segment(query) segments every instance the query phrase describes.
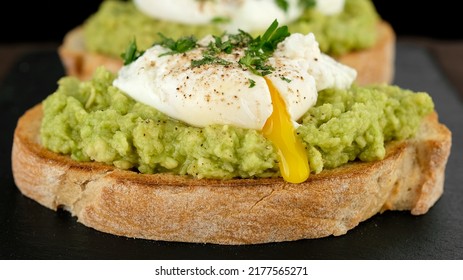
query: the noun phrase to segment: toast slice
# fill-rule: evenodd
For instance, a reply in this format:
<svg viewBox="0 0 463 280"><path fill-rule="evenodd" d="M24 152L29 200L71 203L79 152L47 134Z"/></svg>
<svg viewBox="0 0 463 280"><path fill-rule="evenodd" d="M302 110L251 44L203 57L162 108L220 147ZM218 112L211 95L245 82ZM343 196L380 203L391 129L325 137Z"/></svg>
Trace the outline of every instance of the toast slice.
<svg viewBox="0 0 463 280"><path fill-rule="evenodd" d="M335 58L342 63L352 67L358 71L357 83L360 85L388 83L392 82L394 74L395 50L396 38L393 30L389 23L382 21L377 25L378 39L375 45L371 48L346 54ZM86 51L85 46L82 27L78 26L66 34L62 43L58 49L58 53L64 68L67 75L75 76L82 80L90 80L96 67L103 65L112 72L117 72L122 66L122 59Z"/></svg>
<svg viewBox="0 0 463 280"><path fill-rule="evenodd" d="M156 240L224 244L256 244L343 235L363 221L387 210L409 210L414 215L425 214L443 194L445 169L451 146L451 133L445 125L439 123L437 114L433 113L425 119L415 137L405 141L387 143L387 156L383 160L371 162L353 162L331 170L325 170L300 184L292 184L280 179L240 179L224 180L198 179L170 174L158 174L150 175L118 169L112 166L94 162L77 162L67 156L54 153L41 146L39 135L43 105L39 104L29 110L19 119L15 130L12 153L12 168L15 182L22 194L53 210L60 208L67 210L83 224L100 231L121 236Z"/></svg>

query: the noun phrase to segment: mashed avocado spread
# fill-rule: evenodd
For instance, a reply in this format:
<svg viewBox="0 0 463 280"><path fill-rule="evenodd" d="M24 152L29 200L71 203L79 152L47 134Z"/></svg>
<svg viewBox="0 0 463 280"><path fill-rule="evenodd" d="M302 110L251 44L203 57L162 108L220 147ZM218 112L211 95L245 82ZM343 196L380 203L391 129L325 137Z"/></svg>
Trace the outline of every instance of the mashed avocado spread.
<svg viewBox="0 0 463 280"><path fill-rule="evenodd" d="M98 11L87 19L83 26L85 39L86 49L98 53L119 57L129 43L135 38L139 47L146 50L155 42L160 41L159 32L177 40L179 37L193 35L199 39L208 34L220 35L224 33L215 22L207 25L188 25L154 19L140 12L131 1L122 1L106 0L101 5ZM371 47L376 42L376 24L379 17L371 0L346 0L344 11L340 14L328 16L324 15L312 8L308 8L302 16L294 22L288 24L289 32L294 33L301 33L306 34L310 32L314 33L319 44L322 52L332 55L341 55L350 51ZM252 36L263 32L251 32Z"/></svg>
<svg viewBox="0 0 463 280"><path fill-rule="evenodd" d="M269 177L279 176L278 159L274 147L259 131L223 125L214 125L201 128L193 127L168 117L151 107L137 102L113 86L114 74L100 66L90 81L81 81L73 77L60 78L58 90L43 101L44 116L41 129L41 141L45 147L55 152L69 155L76 161L96 161L112 164L119 168L137 170L144 173L171 172L175 174L190 175L198 178ZM423 117L433 111L434 105L429 95L421 92L414 92L389 85L363 87L352 86L349 90L330 89L319 92L317 103L301 119L297 131L306 147L311 171L318 174L325 168L333 168L354 160L370 161L382 159L385 155L385 142L412 137L416 132Z"/></svg>

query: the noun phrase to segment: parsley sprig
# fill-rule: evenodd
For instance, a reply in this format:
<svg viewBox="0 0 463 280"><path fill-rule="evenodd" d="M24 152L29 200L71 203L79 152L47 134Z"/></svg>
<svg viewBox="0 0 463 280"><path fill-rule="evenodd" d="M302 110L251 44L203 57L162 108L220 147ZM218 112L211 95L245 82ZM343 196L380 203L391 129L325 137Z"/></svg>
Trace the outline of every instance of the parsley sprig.
<svg viewBox="0 0 463 280"><path fill-rule="evenodd" d="M144 51L142 51L138 50L135 38L129 43L129 44L127 48L126 47L126 51L121 54L121 58L123 59L123 64L126 65L127 65L134 61L138 58L143 55Z"/></svg>
<svg viewBox="0 0 463 280"><path fill-rule="evenodd" d="M269 27L263 35L255 38L250 42L248 47L245 52L245 55L239 60L239 64L244 68L249 69L253 73L257 75L264 76L270 74L274 69L268 63L268 59L273 53L276 49L278 44L291 34L289 32L287 26L278 27L278 22L276 19Z"/></svg>

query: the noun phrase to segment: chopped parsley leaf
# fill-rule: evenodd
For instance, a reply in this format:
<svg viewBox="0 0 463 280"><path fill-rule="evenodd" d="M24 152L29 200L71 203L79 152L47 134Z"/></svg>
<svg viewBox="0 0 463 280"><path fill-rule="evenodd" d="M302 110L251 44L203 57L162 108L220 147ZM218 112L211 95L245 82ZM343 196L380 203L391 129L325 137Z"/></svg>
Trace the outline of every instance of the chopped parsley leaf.
<svg viewBox="0 0 463 280"><path fill-rule="evenodd" d="M166 48L168 48L172 51L162 54L161 56L168 55L183 53L184 53L197 47L197 39L193 36L188 36L182 37L177 40L172 39L167 37L160 33L159 34L159 35L162 39L162 41L158 44Z"/></svg>
<svg viewBox="0 0 463 280"><path fill-rule="evenodd" d="M249 88L253 88L256 84L256 82L252 79L248 79L249 83L250 83Z"/></svg>
<svg viewBox="0 0 463 280"><path fill-rule="evenodd" d="M314 7L316 4L316 0L299 0L299 5L303 8L305 9ZM276 5L285 12L288 12L289 6L289 4L287 0L275 0Z"/></svg>
<svg viewBox="0 0 463 280"><path fill-rule="evenodd" d="M126 65L127 65L134 61L138 58L143 55L144 51L141 51L137 49L137 46L135 38L134 38L127 47L125 52L121 54L121 58L123 59L123 64Z"/></svg>
<svg viewBox="0 0 463 280"><path fill-rule="evenodd" d="M286 12L287 12L289 5L287 1L285 0L275 0L276 5L281 9Z"/></svg>
<svg viewBox="0 0 463 280"><path fill-rule="evenodd" d="M222 65L226 66L231 64L233 62L230 62L224 59L218 57L205 54L203 58L199 60L192 60L191 63L191 67L196 68L194 67L199 67L203 65L210 64L215 64Z"/></svg>
<svg viewBox="0 0 463 280"><path fill-rule="evenodd" d="M282 80L288 83L291 83L292 80L287 78L284 76L280 76L281 80Z"/></svg>
<svg viewBox="0 0 463 280"><path fill-rule="evenodd" d="M226 17L215 17L211 19L211 23L217 24L224 23L228 23L232 20L230 18Z"/></svg>

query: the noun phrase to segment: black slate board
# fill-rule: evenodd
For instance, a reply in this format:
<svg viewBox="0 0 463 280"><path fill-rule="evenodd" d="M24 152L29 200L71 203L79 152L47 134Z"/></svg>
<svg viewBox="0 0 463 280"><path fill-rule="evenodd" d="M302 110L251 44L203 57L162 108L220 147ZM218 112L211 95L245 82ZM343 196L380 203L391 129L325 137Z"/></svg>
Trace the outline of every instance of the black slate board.
<svg viewBox="0 0 463 280"><path fill-rule="evenodd" d="M228 246L149 241L113 236L83 226L67 213L62 211L54 212L23 196L16 187L11 172L11 157L12 135L18 118L27 109L39 102L57 88L57 81L64 73L56 52L43 52L31 53L21 58L13 68L0 88L1 143L0 183L0 259L7 259L223 259L378 259L463 259L463 151L461 143L463 136L463 105L456 91L449 83L427 51L415 45L399 42L397 46L396 73L395 84L417 91L427 91L432 95L441 119L453 133L453 145L446 172L445 190L443 196L427 214L422 216L413 216L406 212L387 212L374 216L343 236L259 245L241 246Z"/></svg>

